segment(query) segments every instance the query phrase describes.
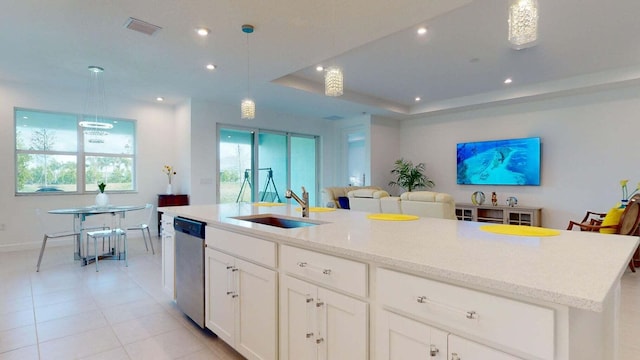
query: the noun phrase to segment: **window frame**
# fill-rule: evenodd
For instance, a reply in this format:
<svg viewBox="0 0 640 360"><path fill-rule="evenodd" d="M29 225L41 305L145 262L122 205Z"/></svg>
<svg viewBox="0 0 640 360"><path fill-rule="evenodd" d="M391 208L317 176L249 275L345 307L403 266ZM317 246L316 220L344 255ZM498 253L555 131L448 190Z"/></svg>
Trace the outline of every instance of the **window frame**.
<svg viewBox="0 0 640 360"><path fill-rule="evenodd" d="M128 190L111 190L107 188L104 192L115 193L137 193L137 120L131 119L112 117L104 117L103 120L131 123L133 143L130 154L116 153L89 152L85 151L85 135L79 123L91 115L75 113L52 111L28 108L14 107L14 132L13 136L14 144L14 176L13 176L15 196L40 196L63 195L76 195L95 194L97 190L87 190L86 187L86 161L87 157L126 158L131 159L131 175L132 189ZM18 120L17 116L20 111L33 112L66 116L72 116L76 118L76 126L75 130L77 139L76 151L63 150L30 150L18 149ZM19 191L18 186L18 159L21 154L34 155L45 155L54 156L63 155L76 157L76 191L35 191L29 192Z"/></svg>

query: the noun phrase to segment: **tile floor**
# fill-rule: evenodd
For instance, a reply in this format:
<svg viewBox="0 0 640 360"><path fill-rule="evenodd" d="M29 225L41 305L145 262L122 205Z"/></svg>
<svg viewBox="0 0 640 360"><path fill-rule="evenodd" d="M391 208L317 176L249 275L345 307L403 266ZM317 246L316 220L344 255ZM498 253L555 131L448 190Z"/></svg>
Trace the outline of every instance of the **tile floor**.
<svg viewBox="0 0 640 360"><path fill-rule="evenodd" d="M195 325L178 310L161 288L161 257L158 250L154 256L145 249L141 238L130 237L130 255L128 268L120 261L102 261L100 272L96 273L94 266L80 267L79 262L72 261L72 246L51 247L46 250L40 273L35 272L38 251L0 252L0 360L61 359L136 359L205 359L222 360L243 359L240 355L223 342ZM640 360L640 283L640 272L635 274L628 272L623 275L620 326L620 360ZM160 249L160 240L154 238L156 250Z"/></svg>
<svg viewBox="0 0 640 360"><path fill-rule="evenodd" d="M203 331L180 312L161 288L161 257L158 250L155 255L146 252L141 238L129 237L129 268L121 261L100 261L100 272L96 273L94 264L84 267L73 261L72 246L47 247L39 274L34 271L39 251L0 252L0 360L65 359L207 359L222 360L243 359L239 354L207 331ZM157 251L160 247L160 239L153 239Z"/></svg>

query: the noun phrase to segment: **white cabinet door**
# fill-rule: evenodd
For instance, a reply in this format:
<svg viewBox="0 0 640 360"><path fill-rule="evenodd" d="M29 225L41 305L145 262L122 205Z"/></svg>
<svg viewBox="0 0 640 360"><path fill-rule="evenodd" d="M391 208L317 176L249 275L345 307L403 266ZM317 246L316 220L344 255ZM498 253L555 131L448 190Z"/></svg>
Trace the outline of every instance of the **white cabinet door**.
<svg viewBox="0 0 640 360"><path fill-rule="evenodd" d="M317 291L317 313L319 320L317 327L319 331L319 338L324 340L319 345L319 359L324 360L342 359L359 360L368 360L368 327L367 304L363 302L341 294L319 287Z"/></svg>
<svg viewBox="0 0 640 360"><path fill-rule="evenodd" d="M377 330L376 355L376 360L411 360L418 359L447 360L447 333L443 331L385 310L380 310L376 319L378 325Z"/></svg>
<svg viewBox="0 0 640 360"><path fill-rule="evenodd" d="M277 284L275 271L235 258L235 265L237 269L236 286L237 296L236 301L238 309L236 321L235 348L243 355L249 359L277 360Z"/></svg>
<svg viewBox="0 0 640 360"><path fill-rule="evenodd" d="M234 291L234 279L235 275L234 258L230 256L206 247L205 252L205 325L219 337L230 345L234 347L235 317L235 299L237 295Z"/></svg>
<svg viewBox="0 0 640 360"><path fill-rule="evenodd" d="M368 353L368 319L367 304L363 302L285 275L282 275L280 301L280 359L284 360L311 359L330 360L335 359L348 359L352 360L367 359Z"/></svg>
<svg viewBox="0 0 640 360"><path fill-rule="evenodd" d="M450 352L449 359L454 360L522 360L519 358L468 340L452 334L450 334L448 338L449 354Z"/></svg>
<svg viewBox="0 0 640 360"><path fill-rule="evenodd" d="M175 233L172 231L163 231L162 236L162 285L164 292L168 294L174 300L176 299L175 284Z"/></svg>
<svg viewBox="0 0 640 360"><path fill-rule="evenodd" d="M316 307L316 286L310 284L282 274L280 286L280 360L290 360L307 359L312 360L317 358L316 331L316 323L317 319L315 307Z"/></svg>

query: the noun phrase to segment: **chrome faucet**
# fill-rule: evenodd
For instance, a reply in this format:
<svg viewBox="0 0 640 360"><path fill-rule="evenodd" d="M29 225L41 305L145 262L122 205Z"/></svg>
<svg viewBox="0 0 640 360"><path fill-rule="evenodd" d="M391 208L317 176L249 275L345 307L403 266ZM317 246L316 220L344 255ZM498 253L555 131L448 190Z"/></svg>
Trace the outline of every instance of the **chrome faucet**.
<svg viewBox="0 0 640 360"><path fill-rule="evenodd" d="M302 190L302 199L295 194L291 189L286 190L285 196L288 200L289 199L293 198L295 200L299 203L301 207L302 217L309 217L309 195L303 185Z"/></svg>

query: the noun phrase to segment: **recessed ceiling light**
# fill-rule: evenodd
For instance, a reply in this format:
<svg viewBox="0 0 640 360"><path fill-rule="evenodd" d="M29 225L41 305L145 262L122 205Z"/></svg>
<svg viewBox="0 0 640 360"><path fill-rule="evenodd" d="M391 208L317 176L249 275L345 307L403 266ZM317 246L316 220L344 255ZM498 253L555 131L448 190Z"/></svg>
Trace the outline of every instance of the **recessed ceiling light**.
<svg viewBox="0 0 640 360"><path fill-rule="evenodd" d="M508 78L504 80L504 84L510 84L512 83L512 79L510 78Z"/></svg>
<svg viewBox="0 0 640 360"><path fill-rule="evenodd" d="M417 33L419 35L425 35L427 32L427 28L423 27L419 27L421 28L418 28Z"/></svg>
<svg viewBox="0 0 640 360"><path fill-rule="evenodd" d="M418 102L422 101L421 100L421 97L415 97L415 101Z"/></svg>
<svg viewBox="0 0 640 360"><path fill-rule="evenodd" d="M161 102L165 101L164 100L164 98L162 97L156 97L156 101Z"/></svg>
<svg viewBox="0 0 640 360"><path fill-rule="evenodd" d="M212 64L207 64L206 67L208 70L214 70L216 69L216 65Z"/></svg>
<svg viewBox="0 0 640 360"><path fill-rule="evenodd" d="M324 67L320 65L316 67L316 71L317 71L319 72L324 70Z"/></svg>
<svg viewBox="0 0 640 360"><path fill-rule="evenodd" d="M207 36L210 32L210 30L206 28L202 27L201 28L197 28L195 29L198 35L202 36L203 37Z"/></svg>

